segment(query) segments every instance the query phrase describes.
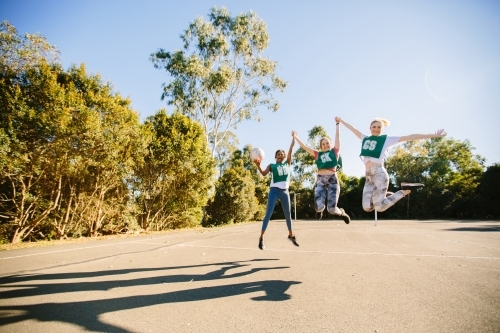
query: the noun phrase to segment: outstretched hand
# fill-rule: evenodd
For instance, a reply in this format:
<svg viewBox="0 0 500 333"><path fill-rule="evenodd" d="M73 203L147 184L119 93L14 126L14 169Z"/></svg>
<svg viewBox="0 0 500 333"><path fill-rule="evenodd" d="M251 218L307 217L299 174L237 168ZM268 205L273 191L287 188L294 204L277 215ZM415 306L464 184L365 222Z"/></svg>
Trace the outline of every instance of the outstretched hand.
<svg viewBox="0 0 500 333"><path fill-rule="evenodd" d="M294 130L292 130L291 134L294 139L296 138L297 134L298 133Z"/></svg>
<svg viewBox="0 0 500 333"><path fill-rule="evenodd" d="M443 130L445 129L441 129L437 130L435 134L437 138L438 137L442 137L446 136L447 133Z"/></svg>
<svg viewBox="0 0 500 333"><path fill-rule="evenodd" d="M342 120L342 118L337 116L335 118L335 122L338 123L340 123Z"/></svg>

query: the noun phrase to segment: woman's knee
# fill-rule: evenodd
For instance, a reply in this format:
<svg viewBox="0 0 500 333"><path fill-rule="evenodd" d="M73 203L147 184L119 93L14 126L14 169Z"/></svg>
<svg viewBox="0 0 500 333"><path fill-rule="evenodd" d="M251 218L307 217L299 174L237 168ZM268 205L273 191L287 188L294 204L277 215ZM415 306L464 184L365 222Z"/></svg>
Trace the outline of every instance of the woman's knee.
<svg viewBox="0 0 500 333"><path fill-rule="evenodd" d="M363 203L363 205L362 206L364 211L369 212L373 211L374 209L374 208L371 204L369 205Z"/></svg>

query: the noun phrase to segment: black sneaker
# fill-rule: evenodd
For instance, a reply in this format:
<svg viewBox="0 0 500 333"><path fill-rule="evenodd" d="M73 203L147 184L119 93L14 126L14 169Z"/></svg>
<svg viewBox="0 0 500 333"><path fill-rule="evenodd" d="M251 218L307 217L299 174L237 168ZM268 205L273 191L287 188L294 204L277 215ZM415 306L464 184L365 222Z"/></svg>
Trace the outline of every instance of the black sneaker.
<svg viewBox="0 0 500 333"><path fill-rule="evenodd" d="M294 236L288 236L288 240L290 240L294 245L298 247L299 245L296 240L295 234Z"/></svg>
<svg viewBox="0 0 500 333"><path fill-rule="evenodd" d="M264 240L262 237L260 238L259 239L259 246L258 244L259 249L263 250L265 249Z"/></svg>
<svg viewBox="0 0 500 333"><path fill-rule="evenodd" d="M419 188L424 187L424 184L418 183L408 183L403 182L401 185L402 190L415 190Z"/></svg>
<svg viewBox="0 0 500 333"><path fill-rule="evenodd" d="M350 218L348 214L346 213L345 212L343 208L339 208L342 213L340 216L344 221L347 224L351 223L350 222Z"/></svg>
<svg viewBox="0 0 500 333"><path fill-rule="evenodd" d="M315 216L317 220L321 220L323 214L322 210L321 212L317 212L316 211Z"/></svg>

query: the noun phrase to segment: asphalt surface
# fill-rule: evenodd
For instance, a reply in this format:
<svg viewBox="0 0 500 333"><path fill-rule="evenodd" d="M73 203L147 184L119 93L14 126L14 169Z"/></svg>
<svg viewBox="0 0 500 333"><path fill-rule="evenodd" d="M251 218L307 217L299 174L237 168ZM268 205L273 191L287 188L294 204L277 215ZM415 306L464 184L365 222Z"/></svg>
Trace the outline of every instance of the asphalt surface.
<svg viewBox="0 0 500 333"><path fill-rule="evenodd" d="M260 251L257 246L261 223L255 223L203 230L187 230L156 234L0 252L0 332L323 332L500 332L500 221L380 221L376 227L372 221L353 221L347 226L340 220L323 221L295 221L294 226L300 248L288 241L285 221L271 221L265 237L266 250Z"/></svg>

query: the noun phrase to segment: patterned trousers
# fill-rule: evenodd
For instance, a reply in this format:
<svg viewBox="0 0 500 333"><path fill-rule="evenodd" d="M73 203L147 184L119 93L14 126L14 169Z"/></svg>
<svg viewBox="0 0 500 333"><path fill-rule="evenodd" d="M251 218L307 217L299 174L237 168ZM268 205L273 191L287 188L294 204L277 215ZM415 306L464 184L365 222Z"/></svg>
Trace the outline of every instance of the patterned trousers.
<svg viewBox="0 0 500 333"><path fill-rule="evenodd" d="M340 189L336 173L331 175L317 175L316 187L314 192L315 208L316 212L322 212L325 208L325 201L327 198L327 210L330 214L335 215L341 215L342 213L337 206L338 199L340 194Z"/></svg>
<svg viewBox="0 0 500 333"><path fill-rule="evenodd" d="M386 210L405 196L402 190L401 190L387 197L386 198L389 181L389 177L387 172L383 166L377 166L366 169L366 182L363 190L362 205L364 210L368 212L375 210L382 212Z"/></svg>

